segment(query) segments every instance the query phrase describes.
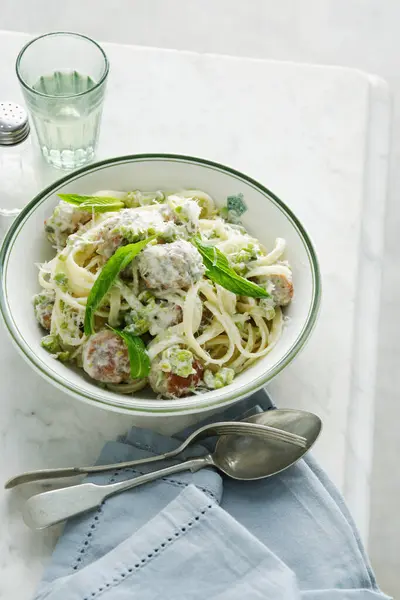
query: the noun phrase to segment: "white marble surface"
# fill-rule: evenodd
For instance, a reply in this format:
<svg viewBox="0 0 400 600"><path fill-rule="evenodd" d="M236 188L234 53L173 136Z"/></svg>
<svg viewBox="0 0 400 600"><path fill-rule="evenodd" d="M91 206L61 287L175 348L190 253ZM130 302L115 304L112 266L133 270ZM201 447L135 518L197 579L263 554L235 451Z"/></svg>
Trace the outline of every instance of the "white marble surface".
<svg viewBox="0 0 400 600"><path fill-rule="evenodd" d="M345 493L365 536L367 530L371 444L376 357L377 317L388 142L388 102L386 88L381 82L356 71L153 50L109 44L105 47L113 64L103 124L99 157L131 152L166 151L195 154L224 162L259 179L280 196L298 213L314 240L320 255L324 287L323 309L314 336L303 354L270 387L279 406L300 406L319 413L326 426L316 452L323 465ZM2 373L11 381L3 388L0 433L2 441L0 480L27 468L92 461L104 440L128 428L129 420L76 403L44 383L23 362L2 332L0 352ZM51 549L56 533L33 534L21 524L17 509L28 489L14 495L2 495L0 507L2 528L0 555L9 557L4 564L8 575L0 584L5 597L26 598L40 574L42 562ZM20 98L13 70L14 57L25 39L21 34L0 34L0 68L3 78L3 93L14 100ZM28 171L34 188L53 176L49 171ZM0 188L9 182L15 169L0 169ZM348 442L356 426L356 445ZM17 177L15 192L23 200ZM370 293L372 277L375 293Z"/></svg>

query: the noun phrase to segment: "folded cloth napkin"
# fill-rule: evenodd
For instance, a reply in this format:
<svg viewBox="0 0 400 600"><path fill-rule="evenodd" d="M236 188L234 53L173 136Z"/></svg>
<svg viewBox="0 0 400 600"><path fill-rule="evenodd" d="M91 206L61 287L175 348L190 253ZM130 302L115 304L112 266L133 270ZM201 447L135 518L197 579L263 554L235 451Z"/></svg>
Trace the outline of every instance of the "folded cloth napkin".
<svg viewBox="0 0 400 600"><path fill-rule="evenodd" d="M309 454L303 461L270 479L246 483L223 479L212 469L174 475L110 498L97 510L68 521L36 596L36 600L89 600L102 597L106 600L122 600L136 598L143 600L201 600L205 598L219 600L299 600L368 600L389 598L379 590L355 526L341 496ZM107 443L98 463L125 461L164 452L176 446L189 430L174 439L134 427L124 440ZM240 418L244 414L273 408L265 392L260 392L218 416L218 420ZM129 469L93 476L89 480L105 483L134 477L154 469L155 465L143 466L138 469ZM188 450L186 456L204 453L208 443Z"/></svg>

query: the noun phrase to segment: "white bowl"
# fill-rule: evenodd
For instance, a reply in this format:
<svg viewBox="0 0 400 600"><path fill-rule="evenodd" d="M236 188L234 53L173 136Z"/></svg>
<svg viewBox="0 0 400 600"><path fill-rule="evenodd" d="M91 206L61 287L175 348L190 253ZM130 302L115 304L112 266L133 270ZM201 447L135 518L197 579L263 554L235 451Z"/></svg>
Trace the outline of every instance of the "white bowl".
<svg viewBox="0 0 400 600"><path fill-rule="evenodd" d="M1 282L1 311L9 332L25 358L43 377L78 399L107 409L130 414L155 415L189 414L220 407L234 402L262 387L290 363L304 345L310 335L317 316L320 299L320 279L318 263L312 243L300 222L286 205L261 184L230 168L206 160L176 155L151 154L120 157L103 161L78 170L57 181L34 198L23 210L13 223L6 236L0 254ZM284 237L288 243L286 257L292 266L295 297L286 311L289 321L279 342L271 352L235 378L232 384L222 389L175 400L156 400L149 392L141 391L132 396L117 394L102 388L85 378L81 372L53 359L40 345L42 333L33 315L32 296L40 290L37 278L38 271L35 264L50 259L54 254L43 232L43 223L59 200L57 193L90 194L100 189L132 190L175 189L181 188L202 189L209 193L219 205L226 205L227 196L242 193L248 209L241 220L248 231L268 247L272 247L276 237Z"/></svg>

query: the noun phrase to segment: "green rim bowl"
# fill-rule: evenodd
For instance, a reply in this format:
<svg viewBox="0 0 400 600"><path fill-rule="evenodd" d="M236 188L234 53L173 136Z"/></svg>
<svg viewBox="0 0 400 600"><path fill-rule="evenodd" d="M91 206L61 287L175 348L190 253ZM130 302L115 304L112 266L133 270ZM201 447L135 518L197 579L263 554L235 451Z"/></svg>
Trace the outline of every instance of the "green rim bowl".
<svg viewBox="0 0 400 600"><path fill-rule="evenodd" d="M143 154L113 158L87 166L60 179L38 194L15 219L6 235L0 254L1 286L1 310L8 332L28 363L48 381L78 399L102 408L122 413L161 416L192 414L228 405L258 390L284 369L303 348L311 333L317 317L321 295L320 272L316 253L308 235L297 217L283 202L264 186L251 178L227 166L194 157L168 154ZM294 299L286 311L287 321L282 337L274 349L245 372L236 377L233 383L222 389L175 400L160 400L143 390L130 397L106 390L84 376L80 371L54 360L39 344L43 333L35 321L32 308L32 296L39 291L36 264L51 259L54 254L43 232L43 222L51 213L58 200L57 193L92 194L100 190L128 190L178 189L182 188L202 189L211 195L219 206L225 206L227 197L241 193L247 206L242 222L248 231L268 247L272 247L277 236L287 240L287 257L292 267L295 292Z"/></svg>

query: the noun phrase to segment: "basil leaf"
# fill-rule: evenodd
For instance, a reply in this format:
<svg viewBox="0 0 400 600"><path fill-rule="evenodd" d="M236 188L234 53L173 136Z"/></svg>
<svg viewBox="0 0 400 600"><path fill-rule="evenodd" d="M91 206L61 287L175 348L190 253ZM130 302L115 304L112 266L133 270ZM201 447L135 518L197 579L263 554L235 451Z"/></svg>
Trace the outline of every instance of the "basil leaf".
<svg viewBox="0 0 400 600"><path fill-rule="evenodd" d="M89 335L94 334L94 316L96 311L113 284L120 271L127 267L133 259L149 242L153 240L157 236L152 236L137 243L131 244L118 248L114 255L106 262L90 291L87 301L85 314L84 327L84 334Z"/></svg>
<svg viewBox="0 0 400 600"><path fill-rule="evenodd" d="M213 281L228 290L238 295L259 298L268 298L270 296L266 290L260 286L238 275L230 265L226 256L216 247L203 244L201 240L196 237L192 241L202 256L204 264L206 268L206 276Z"/></svg>
<svg viewBox="0 0 400 600"><path fill-rule="evenodd" d="M124 341L128 349L128 353L130 362L130 370L132 379L144 378L148 376L151 366L150 359L147 353L145 344L141 338L125 331L116 329L109 327L112 331L121 337Z"/></svg>
<svg viewBox="0 0 400 600"><path fill-rule="evenodd" d="M76 195L77 194L57 194L64 201L77 207L81 210L85 210L89 212L93 211L99 213L106 212L117 211L125 207L124 203L121 199L109 197Z"/></svg>

